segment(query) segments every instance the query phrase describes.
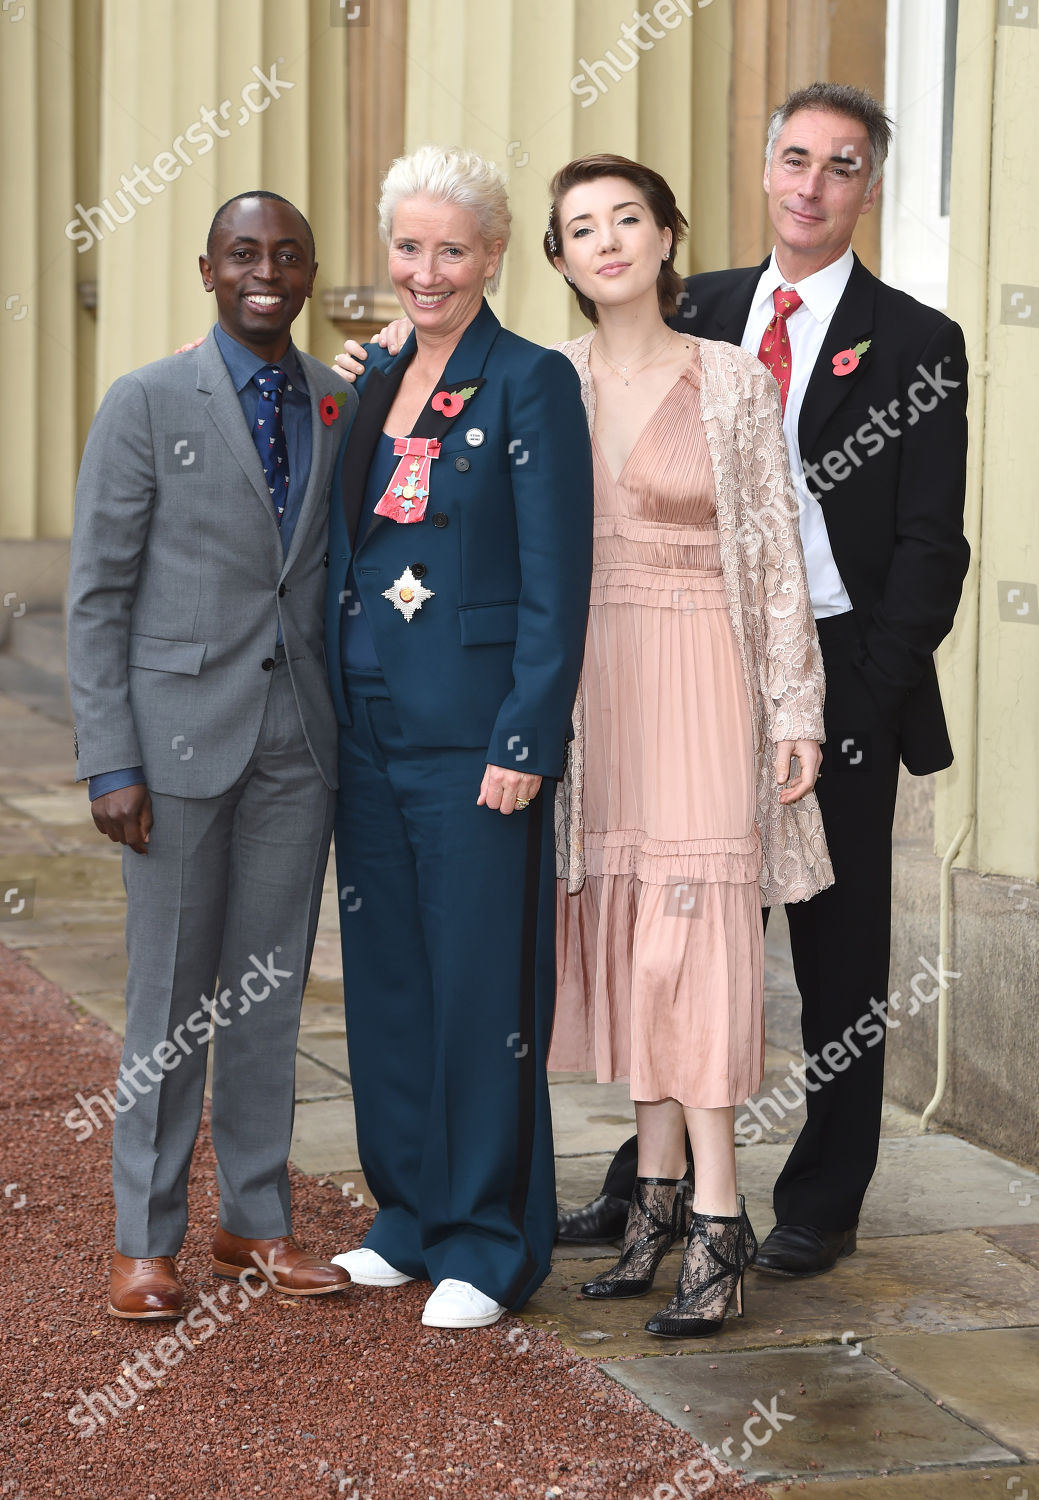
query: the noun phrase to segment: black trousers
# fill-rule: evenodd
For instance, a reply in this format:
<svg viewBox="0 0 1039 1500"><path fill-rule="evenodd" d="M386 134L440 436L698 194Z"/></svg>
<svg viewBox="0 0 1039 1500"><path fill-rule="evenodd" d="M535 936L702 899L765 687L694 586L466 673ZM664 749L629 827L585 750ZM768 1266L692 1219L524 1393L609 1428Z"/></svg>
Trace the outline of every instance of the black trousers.
<svg viewBox="0 0 1039 1500"><path fill-rule="evenodd" d="M853 614L846 614L817 622L826 676L824 771L817 790L835 876L834 885L811 900L786 906L794 971L801 997L807 1119L774 1188L776 1221L839 1231L855 1224L877 1161L882 1110L886 1004L890 962L892 830L898 780L899 750L897 728L874 702L854 662L860 639ZM634 1136L617 1151L602 1190L618 1197L631 1197L637 1168L637 1143Z"/></svg>

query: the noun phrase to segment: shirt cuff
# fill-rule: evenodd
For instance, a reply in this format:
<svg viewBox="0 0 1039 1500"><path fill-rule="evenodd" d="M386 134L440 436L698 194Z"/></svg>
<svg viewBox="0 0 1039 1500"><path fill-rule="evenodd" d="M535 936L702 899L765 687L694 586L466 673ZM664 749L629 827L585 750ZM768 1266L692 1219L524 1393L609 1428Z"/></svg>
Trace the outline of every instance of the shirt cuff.
<svg viewBox="0 0 1039 1500"><path fill-rule="evenodd" d="M129 768L96 775L88 779L88 799L92 801L108 793L124 789L128 787L146 783L142 766Z"/></svg>

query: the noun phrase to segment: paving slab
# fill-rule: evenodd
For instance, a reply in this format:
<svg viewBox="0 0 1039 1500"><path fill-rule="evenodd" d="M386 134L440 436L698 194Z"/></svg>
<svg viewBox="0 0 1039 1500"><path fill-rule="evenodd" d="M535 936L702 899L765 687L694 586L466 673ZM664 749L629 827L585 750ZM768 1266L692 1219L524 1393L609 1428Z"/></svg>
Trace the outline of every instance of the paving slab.
<svg viewBox="0 0 1039 1500"><path fill-rule="evenodd" d="M78 855L60 854L55 850L47 854L27 853L16 858L6 857L0 863L0 879L8 884L13 880L35 880L37 888L37 895L55 903L70 902L91 903L98 897L107 899L122 893L121 858L113 845L111 854L94 830L93 837L95 844L91 850ZM59 904L55 909L60 914L63 909Z"/></svg>
<svg viewBox="0 0 1039 1500"><path fill-rule="evenodd" d="M897 1369L900 1374L950 1410L1015 1450L1020 1457L1039 1460L1039 1327L1029 1327L874 1339L866 1346L870 1355Z"/></svg>
<svg viewBox="0 0 1039 1500"><path fill-rule="evenodd" d="M377 1201L360 1169L355 1169L351 1172L336 1172L327 1174L325 1179L339 1187L347 1209L363 1207L377 1208ZM349 1226L349 1214L346 1221Z"/></svg>
<svg viewBox="0 0 1039 1500"><path fill-rule="evenodd" d="M979 1231L996 1246L1032 1263L1039 1267L1039 1225L1031 1224L985 1227Z"/></svg>
<svg viewBox="0 0 1039 1500"><path fill-rule="evenodd" d="M824 1276L795 1281L747 1272L744 1319L728 1318L716 1346L725 1349L763 1349L778 1344L844 1343L850 1349L867 1337L912 1330L926 1333L1033 1325L1039 1308L1039 1269L1009 1256L1003 1261L981 1234L950 1230L944 1234L865 1241L857 1252ZM666 1304L678 1275L679 1251L668 1254L658 1271L654 1290L645 1298L602 1301L580 1298L578 1285L614 1263L615 1254L598 1260L560 1261L522 1313L535 1324L556 1326L561 1341L579 1352L589 1353L588 1341L580 1336L590 1330L608 1334L617 1344L624 1337L626 1353L662 1356L703 1352L645 1333L643 1325L652 1312Z"/></svg>
<svg viewBox="0 0 1039 1500"><path fill-rule="evenodd" d="M20 860L27 855L44 855L51 852L51 841L48 831L27 818L24 823L7 820L0 822L0 860L7 862Z"/></svg>
<svg viewBox="0 0 1039 1500"><path fill-rule="evenodd" d="M717 1352L713 1362L699 1356L605 1362L601 1368L669 1421L711 1447L753 1479L818 1474L864 1474L1017 1461L1019 1455L936 1404L907 1381L869 1357L850 1358L847 1349L819 1348L736 1353Z"/></svg>
<svg viewBox="0 0 1039 1500"><path fill-rule="evenodd" d="M41 947L30 957L34 967L66 993L80 999L93 993L109 994L124 989L127 969L125 950L108 939L92 942L78 941L72 945L58 944Z"/></svg>
<svg viewBox="0 0 1039 1500"><path fill-rule="evenodd" d="M634 1131L634 1108L629 1096L627 1082L598 1085L594 1083L561 1082L552 1085L550 1094L556 1147L562 1154L613 1153Z"/></svg>
<svg viewBox="0 0 1039 1500"><path fill-rule="evenodd" d="M347 1050L344 1032L330 1034L325 1030L317 1028L304 1029L301 1025L297 1046L297 1052L300 1058L307 1058L323 1067L335 1076L341 1084L349 1090L350 1082Z"/></svg>
<svg viewBox="0 0 1039 1500"><path fill-rule="evenodd" d="M317 976L312 969L305 988L303 1002L304 1016L309 1022L319 1021L323 1025L345 1036L345 1017L341 979L329 980Z"/></svg>
<svg viewBox="0 0 1039 1500"><path fill-rule="evenodd" d="M34 963L33 952L38 949L59 948L74 950L85 934L78 924L44 918L25 921L0 918L0 940L8 947L22 952L28 962ZM91 938L108 939L120 946L124 946L124 924L120 921L92 924ZM0 901L5 893L0 887Z"/></svg>
<svg viewBox="0 0 1039 1500"><path fill-rule="evenodd" d="M96 837L100 837L93 825L86 789L79 785L47 791L39 791L34 794L6 794L5 799L8 806L21 813L40 822L54 826L88 825Z"/></svg>
<svg viewBox="0 0 1039 1500"><path fill-rule="evenodd" d="M600 1193L606 1172L612 1160L612 1154L608 1152L596 1152L584 1154L560 1154L567 1143L561 1131L556 1130L557 1194L560 1205L567 1208L578 1207L589 1201ZM550 1101L555 1098L555 1086L550 1083Z"/></svg>
<svg viewBox="0 0 1039 1500"><path fill-rule="evenodd" d="M882 1140L877 1171L863 1204L859 1239L917 1234L986 1225L1017 1225L1039 1221L1039 1174L1014 1165L954 1135L916 1135ZM772 1187L786 1157L786 1146L760 1144L741 1147L736 1154L740 1188L749 1203L770 1203ZM766 1218L751 1217L758 1233L772 1222L770 1212ZM1019 1184L1012 1193L1011 1183Z"/></svg>
<svg viewBox="0 0 1039 1500"><path fill-rule="evenodd" d="M311 972L312 978L324 982L329 988L331 994L336 994L342 1011L343 992L342 987L342 968L341 949L337 924L331 931L322 931L320 925L316 937ZM333 891L331 921L338 924L335 909L335 896ZM328 903L327 895L323 900L323 913Z"/></svg>
<svg viewBox="0 0 1039 1500"><path fill-rule="evenodd" d="M303 1172L319 1176L344 1171L351 1175L360 1169L352 1102L345 1098L296 1103L290 1159Z"/></svg>
<svg viewBox="0 0 1039 1500"><path fill-rule="evenodd" d="M113 991L101 991L79 995L73 993L70 997L73 1003L84 1011L100 1020L120 1037L125 1034L125 991L121 988ZM40 967L37 960L34 956L31 960L36 968Z"/></svg>
<svg viewBox="0 0 1039 1500"><path fill-rule="evenodd" d="M342 1075L327 1068L320 1061L297 1050L295 1073L295 1098L297 1105L321 1100L353 1098L349 1083Z"/></svg>
<svg viewBox="0 0 1039 1500"><path fill-rule="evenodd" d="M765 1485L767 1492L776 1500L784 1500L792 1493L801 1494L803 1484L807 1493L821 1500L995 1500L999 1495L1008 1500L1026 1500L1039 1494L1039 1467L1011 1465L989 1468L949 1469L936 1473L899 1474L882 1477L803 1481Z"/></svg>
<svg viewBox="0 0 1039 1500"><path fill-rule="evenodd" d="M863 1211L867 1234L911 1234L977 1226L1039 1223L1039 1173L1015 1166L996 1155L954 1135L916 1134L910 1138L885 1140L882 1144L880 1163Z"/></svg>

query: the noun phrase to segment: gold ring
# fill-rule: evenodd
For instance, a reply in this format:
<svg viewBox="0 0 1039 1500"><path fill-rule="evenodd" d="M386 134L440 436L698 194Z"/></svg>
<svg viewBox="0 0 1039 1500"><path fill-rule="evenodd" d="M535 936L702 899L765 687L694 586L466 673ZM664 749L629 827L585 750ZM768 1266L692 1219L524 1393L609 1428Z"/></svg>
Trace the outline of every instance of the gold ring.
<svg viewBox="0 0 1039 1500"><path fill-rule="evenodd" d="M517 798L515 804L516 809L523 810L529 807L531 799L521 798Z"/></svg>

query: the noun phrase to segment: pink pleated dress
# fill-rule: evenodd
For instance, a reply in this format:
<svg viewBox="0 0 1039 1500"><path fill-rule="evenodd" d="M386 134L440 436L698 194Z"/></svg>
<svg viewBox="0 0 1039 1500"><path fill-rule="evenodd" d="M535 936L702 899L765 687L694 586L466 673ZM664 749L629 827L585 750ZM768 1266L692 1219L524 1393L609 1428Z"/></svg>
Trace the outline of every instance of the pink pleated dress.
<svg viewBox="0 0 1039 1500"><path fill-rule="evenodd" d="M740 1103L759 1088L763 1070L763 937L759 882L762 848L755 823L754 767L750 710L725 596L716 523L714 478L700 413L698 374L691 363L651 417L616 479L593 436L595 487L594 569L583 681L586 744L583 816L587 878L581 893L571 897L560 880L557 897L558 1006L548 1067L564 1071L594 1070L600 1083L628 1076L633 1101L675 1099L691 1107L717 1107Z"/></svg>

